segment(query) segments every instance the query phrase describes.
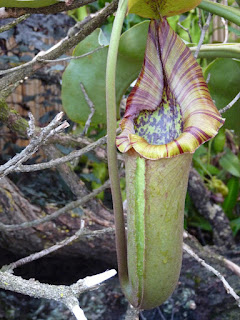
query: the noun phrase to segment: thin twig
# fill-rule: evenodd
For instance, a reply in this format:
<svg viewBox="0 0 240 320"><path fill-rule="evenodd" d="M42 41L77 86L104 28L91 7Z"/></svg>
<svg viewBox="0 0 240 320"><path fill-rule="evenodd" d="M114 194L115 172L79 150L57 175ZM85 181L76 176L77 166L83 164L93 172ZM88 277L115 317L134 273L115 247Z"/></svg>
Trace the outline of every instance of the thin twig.
<svg viewBox="0 0 240 320"><path fill-rule="evenodd" d="M161 307L157 307L158 312L162 320L166 320L166 319L160 308Z"/></svg>
<svg viewBox="0 0 240 320"><path fill-rule="evenodd" d="M147 320L147 319L143 314L142 310L139 315L141 320Z"/></svg>
<svg viewBox="0 0 240 320"><path fill-rule="evenodd" d="M224 44L228 42L229 33L228 26L228 20L227 20L222 17L221 16L221 20L224 26L224 32L225 30L224 35L225 33L224 38L223 44L224 42ZM228 6L228 0L224 0L223 3L224 5Z"/></svg>
<svg viewBox="0 0 240 320"><path fill-rule="evenodd" d="M90 55L104 48L104 46L101 46L91 51L86 53L79 56L71 56L63 58L61 58L53 60L49 60L38 57L38 59L37 60L41 62L50 63L56 63L63 62L71 60L80 59ZM12 70L11 68L10 70Z"/></svg>
<svg viewBox="0 0 240 320"><path fill-rule="evenodd" d="M202 28L199 42L198 43L197 49L196 50L194 54L195 59L197 59L198 55L199 55L200 49L203 43L206 32L208 30L212 17L213 14L211 13L209 13L205 24Z"/></svg>
<svg viewBox="0 0 240 320"><path fill-rule="evenodd" d="M84 231L84 222L82 219L80 229L73 235L61 241L50 247L40 251L40 252L35 253L23 258L16 261L8 265L3 267L2 270L6 271L13 270L18 267L22 265L26 264L39 259L45 256L58 250L63 247L68 245L79 238L83 233Z"/></svg>
<svg viewBox="0 0 240 320"><path fill-rule="evenodd" d="M22 163L26 161L38 150L41 145L47 141L49 137L53 136L56 132L57 134L69 126L68 121L61 122L63 116L63 112L58 113L54 118L45 128L41 129L39 133L35 134L31 131L35 130L34 119L30 114L29 129L29 133L31 137L30 143L22 152L16 155L6 163L0 167L0 177L2 177L17 169Z"/></svg>
<svg viewBox="0 0 240 320"><path fill-rule="evenodd" d="M202 13L201 9L197 8L198 14L198 24L201 31L203 26L202 19Z"/></svg>
<svg viewBox="0 0 240 320"><path fill-rule="evenodd" d="M206 84L208 84L210 80L211 76L211 73L208 73L206 80Z"/></svg>
<svg viewBox="0 0 240 320"><path fill-rule="evenodd" d="M222 114L224 113L232 107L240 98L240 91L235 97L228 105L218 111Z"/></svg>
<svg viewBox="0 0 240 320"><path fill-rule="evenodd" d="M229 32L228 27L228 20L227 20L223 18L221 18L221 20L224 26L224 39L223 44L226 44L228 41Z"/></svg>
<svg viewBox="0 0 240 320"><path fill-rule="evenodd" d="M179 27L183 29L185 31L186 31L189 37L190 42L193 43L191 35L189 29L184 27L179 21L178 23Z"/></svg>
<svg viewBox="0 0 240 320"><path fill-rule="evenodd" d="M61 215L69 211L86 203L100 193L110 186L110 181L108 180L100 187L94 190L94 191L87 195L79 199L68 204L62 208L56 211L52 214L46 216L39 219L36 219L32 221L25 222L21 224L10 225L6 225L2 223L0 223L0 230L5 232L7 231L20 230L29 228L37 226L43 223L48 222L59 217Z"/></svg>
<svg viewBox="0 0 240 320"><path fill-rule="evenodd" d="M236 301L238 305L239 308L240 306L240 298L229 284L226 280L221 273L214 268L208 264L195 253L189 246L184 243L183 246L183 250L184 250L192 257L196 260L204 267L218 277L222 282L228 294L232 295L232 296Z"/></svg>
<svg viewBox="0 0 240 320"><path fill-rule="evenodd" d="M83 84L81 83L80 82L80 86L83 93L85 99L90 109L90 113L86 122L82 133L81 134L82 136L86 135L91 123L92 118L95 112L95 108L93 103L89 97L85 89Z"/></svg>
<svg viewBox="0 0 240 320"><path fill-rule="evenodd" d="M31 14L26 14L22 16L21 16L16 19L5 25L0 27L0 33L4 32L9 30L18 24L27 19L30 15Z"/></svg>
<svg viewBox="0 0 240 320"><path fill-rule="evenodd" d="M131 304L129 304L127 310L125 317L125 320L138 320L139 318L139 309L134 308Z"/></svg>
<svg viewBox="0 0 240 320"><path fill-rule="evenodd" d="M27 132L28 138L32 138L34 135L36 131L35 122L35 120L33 115L30 111L28 114L28 116L29 118Z"/></svg>
<svg viewBox="0 0 240 320"><path fill-rule="evenodd" d="M76 318L78 320L87 320L87 319L83 311L80 307L80 306L76 304L73 306L68 305L68 307L72 312Z"/></svg>

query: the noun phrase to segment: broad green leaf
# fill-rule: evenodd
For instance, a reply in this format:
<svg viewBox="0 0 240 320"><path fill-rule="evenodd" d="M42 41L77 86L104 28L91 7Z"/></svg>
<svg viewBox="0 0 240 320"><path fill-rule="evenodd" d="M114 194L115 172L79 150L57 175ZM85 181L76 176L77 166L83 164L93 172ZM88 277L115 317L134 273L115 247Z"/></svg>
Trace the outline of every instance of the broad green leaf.
<svg viewBox="0 0 240 320"><path fill-rule="evenodd" d="M240 88L240 61L235 59L230 59L218 58L208 65L204 73L205 79L210 73L210 80L208 84L209 89L211 96L219 110L229 104L238 93ZM240 100L238 100L231 109L224 113L223 115L226 120L223 128L228 128L234 130L238 136L240 141Z"/></svg>
<svg viewBox="0 0 240 320"><path fill-rule="evenodd" d="M159 19L160 15L163 17L166 16L172 16L180 14L184 12L186 12L198 6L201 1L202 0L164 0L166 1L158 0L151 1L147 0L129 0L128 5L129 14L130 13L134 13L146 18L150 18Z"/></svg>
<svg viewBox="0 0 240 320"><path fill-rule="evenodd" d="M36 8L48 6L58 3L60 1L54 0L0 0L0 7L11 7L30 8Z"/></svg>
<svg viewBox="0 0 240 320"><path fill-rule="evenodd" d="M106 123L105 81L105 75L108 46L83 58L71 61L63 74L62 91L62 97L63 107L69 118L74 121L80 123L84 123L87 119L90 112L89 107L80 88L80 82L83 84L88 95L95 107L95 112L91 124ZM119 51L117 67L116 87L117 97L117 107L119 107L120 101L127 88L138 76L143 61L146 42L147 31L149 22L145 21L135 26L124 33L121 37L119 47ZM100 29L97 29L76 47L73 55L78 56L100 47L99 41Z"/></svg>
<svg viewBox="0 0 240 320"><path fill-rule="evenodd" d="M230 219L232 216L232 212L236 204L238 198L239 188L239 178L235 177L233 177L228 181L227 185L228 189L228 194L224 201L223 206L223 208L225 212L228 216Z"/></svg>
<svg viewBox="0 0 240 320"><path fill-rule="evenodd" d="M222 157L219 161L221 166L228 172L232 174L233 176L240 177L240 162L239 158L228 149L227 151Z"/></svg>

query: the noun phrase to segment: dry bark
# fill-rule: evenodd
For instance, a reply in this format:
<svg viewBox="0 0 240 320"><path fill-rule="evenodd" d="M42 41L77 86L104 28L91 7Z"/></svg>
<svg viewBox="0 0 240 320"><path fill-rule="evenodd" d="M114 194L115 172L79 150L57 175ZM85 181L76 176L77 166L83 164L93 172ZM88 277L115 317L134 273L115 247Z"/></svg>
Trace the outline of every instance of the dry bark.
<svg viewBox="0 0 240 320"><path fill-rule="evenodd" d="M60 241L76 232L80 226L80 218L71 211L54 220L32 228L14 231L1 232L0 243L0 247L8 250L13 253L23 256L43 249ZM27 201L18 188L7 178L0 179L0 221L5 224L19 224L28 221L34 220L54 212L57 208L50 205L43 210ZM71 245L59 250L56 255L80 256L97 259L106 260L114 264L116 260L115 251L114 233L106 233L93 238L87 233ZM92 230L97 230L102 229L107 226L113 226L113 215L108 210L101 210L101 205L95 200L88 202L84 210L84 216L81 218L84 219L86 228Z"/></svg>

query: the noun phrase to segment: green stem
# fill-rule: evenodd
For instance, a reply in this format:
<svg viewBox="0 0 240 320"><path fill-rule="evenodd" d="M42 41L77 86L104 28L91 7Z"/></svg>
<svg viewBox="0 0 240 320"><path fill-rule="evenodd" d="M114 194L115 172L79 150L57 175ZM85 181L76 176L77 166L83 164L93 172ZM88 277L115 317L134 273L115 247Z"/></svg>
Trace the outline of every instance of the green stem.
<svg viewBox="0 0 240 320"><path fill-rule="evenodd" d="M128 284L127 257L127 252L124 217L123 212L121 192L119 180L117 157L117 153L115 144L117 123L116 122L116 94L115 89L116 67L119 43L123 23L127 8L127 0L120 0L119 3L118 8L113 26L109 48L108 53L106 75L106 94L107 116L107 142L108 164L112 195L115 220L117 254L118 260L118 270L119 276L122 286L126 287Z"/></svg>
<svg viewBox="0 0 240 320"><path fill-rule="evenodd" d="M226 44L210 44L202 45L200 51L198 55L198 58L233 58L240 59L240 44L234 43L230 43ZM196 51L197 47L189 47L193 54Z"/></svg>
<svg viewBox="0 0 240 320"><path fill-rule="evenodd" d="M212 13L216 15L220 16L240 26L240 10L235 8L217 3L207 0L203 0L198 7L200 7L199 8Z"/></svg>

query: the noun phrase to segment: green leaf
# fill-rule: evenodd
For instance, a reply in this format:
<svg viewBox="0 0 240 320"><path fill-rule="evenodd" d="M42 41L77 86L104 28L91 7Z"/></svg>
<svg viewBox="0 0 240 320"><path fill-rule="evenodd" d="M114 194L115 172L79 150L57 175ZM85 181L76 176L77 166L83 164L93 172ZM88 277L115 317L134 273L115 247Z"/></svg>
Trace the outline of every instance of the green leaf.
<svg viewBox="0 0 240 320"><path fill-rule="evenodd" d="M203 166L205 166L207 171L212 175L218 175L220 171L216 166L210 164L206 164Z"/></svg>
<svg viewBox="0 0 240 320"><path fill-rule="evenodd" d="M240 177L240 161L236 155L235 155L228 149L227 151L222 157L219 161L221 166L228 172L232 174L233 176Z"/></svg>
<svg viewBox="0 0 240 320"><path fill-rule="evenodd" d="M194 221L191 221L190 219L189 225L192 226L199 228L206 231L212 231L212 228L209 222L205 219L199 216L198 216L194 218Z"/></svg>
<svg viewBox="0 0 240 320"><path fill-rule="evenodd" d="M236 236L238 232L240 229L240 218L239 218L232 220L230 223L231 227L233 231L234 236Z"/></svg>
<svg viewBox="0 0 240 320"><path fill-rule="evenodd" d="M224 201L222 206L224 210L224 211L228 216L230 219L232 215L232 212L236 204L238 198L239 188L239 178L233 177L228 181L227 185L228 189L228 194Z"/></svg>
<svg viewBox="0 0 240 320"><path fill-rule="evenodd" d="M60 1L54 0L0 0L0 7L7 7L5 8L11 7L30 8L36 8L48 6L58 3Z"/></svg>
<svg viewBox="0 0 240 320"><path fill-rule="evenodd" d="M106 65L108 46L107 46L92 54L78 60L72 60L66 69L63 75L62 90L62 97L63 107L69 118L74 121L80 123L84 123L88 118L90 111L89 107L80 88L80 82L82 82L89 97L94 104L95 108L95 112L91 124L106 123L105 81ZM119 107L121 99L123 95L131 83L136 79L141 68L145 50L147 33L149 21L145 21L138 24L122 34L120 41L117 68L116 86L117 98L117 107ZM97 29L76 47L73 55L78 56L100 47L99 41L100 29Z"/></svg>
<svg viewBox="0 0 240 320"><path fill-rule="evenodd" d="M240 75L240 61L235 59L228 59L218 58L208 65L204 73L205 79L210 73L210 80L208 84L211 96L215 103L218 109L220 109L224 107L233 100L233 98L237 95L239 91ZM238 100L231 109L224 113L223 115L226 120L223 128L228 128L234 130L238 136L240 141L240 100Z"/></svg>

